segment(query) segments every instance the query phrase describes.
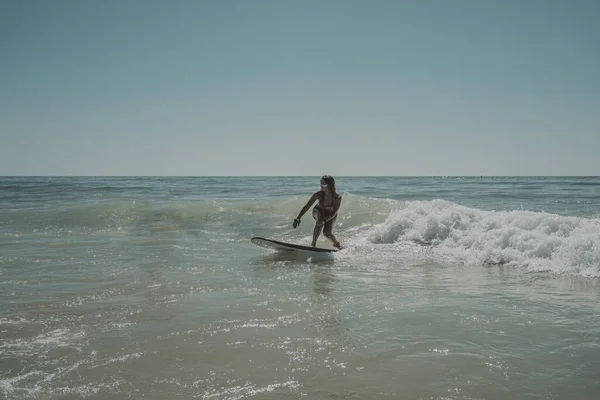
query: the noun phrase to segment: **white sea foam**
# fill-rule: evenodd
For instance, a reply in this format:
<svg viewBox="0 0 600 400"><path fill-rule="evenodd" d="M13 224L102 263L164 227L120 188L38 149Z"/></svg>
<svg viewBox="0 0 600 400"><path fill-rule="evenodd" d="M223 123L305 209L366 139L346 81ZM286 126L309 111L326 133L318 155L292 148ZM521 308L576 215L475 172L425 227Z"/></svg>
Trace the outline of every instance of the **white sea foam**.
<svg viewBox="0 0 600 400"><path fill-rule="evenodd" d="M600 277L600 220L565 216L539 212L521 211L493 212L464 207L448 201L435 200L409 202L389 214L386 220L367 229L357 236L355 243L365 246L369 243L374 244L395 245L410 242L427 247L433 255L441 261L480 265L500 264L527 268L531 271L547 271L553 273L591 277Z"/></svg>
<svg viewBox="0 0 600 400"><path fill-rule="evenodd" d="M307 261L312 263L316 263L326 261L331 261L334 259L334 255L331 253L326 253L314 252L308 259Z"/></svg>

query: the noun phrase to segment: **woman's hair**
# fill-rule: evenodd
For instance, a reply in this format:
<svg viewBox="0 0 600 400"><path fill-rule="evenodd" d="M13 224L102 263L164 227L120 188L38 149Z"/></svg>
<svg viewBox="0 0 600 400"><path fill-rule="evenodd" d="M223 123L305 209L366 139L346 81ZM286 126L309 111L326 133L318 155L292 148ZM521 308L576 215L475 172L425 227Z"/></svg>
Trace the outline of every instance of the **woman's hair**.
<svg viewBox="0 0 600 400"><path fill-rule="evenodd" d="M331 191L333 195L337 195L335 184L335 181L333 177L328 175L325 175L321 177L321 180L326 182Z"/></svg>

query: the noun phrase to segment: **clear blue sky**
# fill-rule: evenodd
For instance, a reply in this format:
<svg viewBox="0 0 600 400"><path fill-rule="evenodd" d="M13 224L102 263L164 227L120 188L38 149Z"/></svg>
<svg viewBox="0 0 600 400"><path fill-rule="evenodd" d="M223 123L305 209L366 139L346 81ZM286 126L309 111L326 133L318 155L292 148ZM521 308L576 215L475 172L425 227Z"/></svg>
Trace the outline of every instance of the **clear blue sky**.
<svg viewBox="0 0 600 400"><path fill-rule="evenodd" d="M376 175L600 175L600 1L516 0L363 0L211 0L0 0L0 175Z"/></svg>

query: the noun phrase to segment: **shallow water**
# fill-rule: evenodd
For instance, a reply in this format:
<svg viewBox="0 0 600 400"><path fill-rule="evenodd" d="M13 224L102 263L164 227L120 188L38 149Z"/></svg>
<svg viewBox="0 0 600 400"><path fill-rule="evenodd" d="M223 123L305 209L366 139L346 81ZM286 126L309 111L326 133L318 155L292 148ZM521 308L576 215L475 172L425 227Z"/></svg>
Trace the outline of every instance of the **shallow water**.
<svg viewBox="0 0 600 400"><path fill-rule="evenodd" d="M263 236L306 244L310 241L311 222L308 215L296 231L290 223L314 189L313 178L5 178L0 181L0 398L190 398L213 399L278 398L537 399L596 399L600 391L600 302L599 178L440 178L338 178L338 190L345 196L336 231L346 249L333 255L274 253L251 244L250 236Z"/></svg>

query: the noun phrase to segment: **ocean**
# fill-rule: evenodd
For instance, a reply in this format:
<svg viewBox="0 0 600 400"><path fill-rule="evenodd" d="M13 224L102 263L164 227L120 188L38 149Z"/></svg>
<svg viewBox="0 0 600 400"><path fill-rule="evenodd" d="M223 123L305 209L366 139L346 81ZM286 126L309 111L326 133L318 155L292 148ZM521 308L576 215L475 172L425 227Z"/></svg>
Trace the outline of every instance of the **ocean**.
<svg viewBox="0 0 600 400"><path fill-rule="evenodd" d="M253 235L309 246L313 224L309 211L295 230L291 222L318 186L320 176L310 177L0 177L0 399L9 399L373 399L600 399L600 177L335 177L343 201L334 231L345 249L334 254L276 253L250 243ZM332 247L322 236L318 246Z"/></svg>

